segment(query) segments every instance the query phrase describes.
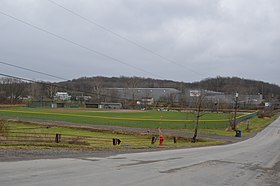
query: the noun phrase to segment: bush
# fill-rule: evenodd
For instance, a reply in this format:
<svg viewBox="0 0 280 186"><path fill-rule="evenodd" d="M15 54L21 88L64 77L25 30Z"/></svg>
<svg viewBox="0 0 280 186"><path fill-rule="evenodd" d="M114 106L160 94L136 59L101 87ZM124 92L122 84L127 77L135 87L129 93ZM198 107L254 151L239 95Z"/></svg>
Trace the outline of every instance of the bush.
<svg viewBox="0 0 280 186"><path fill-rule="evenodd" d="M269 118L273 116L274 114L272 111L268 110L263 110L259 112L258 113L258 118L263 118L268 117Z"/></svg>

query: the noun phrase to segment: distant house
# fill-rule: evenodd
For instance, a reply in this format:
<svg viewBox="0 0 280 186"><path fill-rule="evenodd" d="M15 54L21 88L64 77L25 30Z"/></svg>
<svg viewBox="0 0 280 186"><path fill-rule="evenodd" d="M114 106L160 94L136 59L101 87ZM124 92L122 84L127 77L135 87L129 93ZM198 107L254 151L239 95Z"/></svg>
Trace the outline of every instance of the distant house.
<svg viewBox="0 0 280 186"><path fill-rule="evenodd" d="M192 101L196 102L196 98L194 97L198 96L203 95L205 100L207 100L214 103L219 103L234 104L235 100L235 94L226 94L222 92L218 92L206 90L191 90L191 89L186 91L186 97L190 102ZM258 105L262 103L263 102L263 98L262 94L250 95L245 95L239 94L238 103L242 104L240 103L251 105Z"/></svg>
<svg viewBox="0 0 280 186"><path fill-rule="evenodd" d="M69 92L57 92L54 98L57 100L66 101L70 100L71 98L71 96L67 93Z"/></svg>
<svg viewBox="0 0 280 186"><path fill-rule="evenodd" d="M261 95L239 95L238 102L239 103L247 104L252 105L258 105L262 103L263 101L263 99ZM230 95L224 94L226 95L218 95L206 96L206 99L209 100L219 103L224 103L233 104L235 101L235 95Z"/></svg>
<svg viewBox="0 0 280 186"><path fill-rule="evenodd" d="M264 106L265 104L265 107L271 107L272 105L272 103L270 102L265 102Z"/></svg>
<svg viewBox="0 0 280 186"><path fill-rule="evenodd" d="M90 96L76 96L76 98L77 100L88 101L92 99L92 97Z"/></svg>
<svg viewBox="0 0 280 186"><path fill-rule="evenodd" d="M154 103L154 99L150 97L148 98L142 98L141 101L138 101L137 104L140 105L144 106L149 105L153 105Z"/></svg>

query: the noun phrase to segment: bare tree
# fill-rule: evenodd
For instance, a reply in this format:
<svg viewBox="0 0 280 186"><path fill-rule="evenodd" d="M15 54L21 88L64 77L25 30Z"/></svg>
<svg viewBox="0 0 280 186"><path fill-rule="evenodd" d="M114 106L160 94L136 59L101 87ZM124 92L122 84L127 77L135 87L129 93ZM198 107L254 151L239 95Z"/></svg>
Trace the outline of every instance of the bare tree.
<svg viewBox="0 0 280 186"><path fill-rule="evenodd" d="M3 90L1 90L2 88L1 86L0 92L0 103L5 103L7 99L6 96L6 92Z"/></svg>
<svg viewBox="0 0 280 186"><path fill-rule="evenodd" d="M230 109L227 114L227 117L229 124L228 130L233 130L233 128L234 122L233 124L234 120L234 111L233 113Z"/></svg>
<svg viewBox="0 0 280 186"><path fill-rule="evenodd" d="M170 93L168 96L168 102L171 107L174 107L175 102L176 98L177 95L173 93Z"/></svg>
<svg viewBox="0 0 280 186"><path fill-rule="evenodd" d="M98 103L101 102L101 98L103 90L103 86L104 82L102 77L95 77L93 80L93 91L96 95L97 101ZM106 99L105 97L104 99Z"/></svg>
<svg viewBox="0 0 280 186"><path fill-rule="evenodd" d="M195 143L197 141L197 137L199 124L200 116L201 118L204 114L205 116L205 113L201 113L204 100L205 96L205 94L200 91L200 93L195 97L197 97L196 106L197 107L196 114L196 121L195 125L194 134L192 138L192 143Z"/></svg>
<svg viewBox="0 0 280 186"><path fill-rule="evenodd" d="M46 87L46 91L47 97L51 99L52 100L53 100L55 95L58 90L58 87L54 85L49 85Z"/></svg>
<svg viewBox="0 0 280 186"><path fill-rule="evenodd" d="M160 97L159 100L165 104L167 106L174 107L176 98L177 95L172 93L165 95Z"/></svg>
<svg viewBox="0 0 280 186"><path fill-rule="evenodd" d="M127 85L127 86L132 98L132 107L135 108L136 96L137 92L136 88L138 87L139 79L137 77L133 77L129 79L128 78Z"/></svg>
<svg viewBox="0 0 280 186"><path fill-rule="evenodd" d="M3 78L0 78L0 103L5 103L7 101L6 92L4 87Z"/></svg>
<svg viewBox="0 0 280 186"><path fill-rule="evenodd" d="M31 95L33 100L42 100L42 99L44 95L44 88L45 88L43 84L38 82L38 83L35 82L31 84L31 88L30 92L31 90Z"/></svg>
<svg viewBox="0 0 280 186"><path fill-rule="evenodd" d="M3 89L5 92L8 99L11 105L19 101L20 97L23 96L26 87L26 83L20 80L12 78L3 78L2 81L3 85Z"/></svg>
<svg viewBox="0 0 280 186"><path fill-rule="evenodd" d="M117 90L111 89L106 89L105 88L104 93L107 97L106 99L104 96L104 101L107 102L107 101L112 102L117 102L121 101L119 97L119 94Z"/></svg>
<svg viewBox="0 0 280 186"><path fill-rule="evenodd" d="M142 106L146 109L148 105L147 101L149 100L147 99L152 99L151 94L151 93L147 88L144 92L144 96L145 94L144 99L143 101L143 97L141 101ZM152 104L154 103L150 103L148 104Z"/></svg>

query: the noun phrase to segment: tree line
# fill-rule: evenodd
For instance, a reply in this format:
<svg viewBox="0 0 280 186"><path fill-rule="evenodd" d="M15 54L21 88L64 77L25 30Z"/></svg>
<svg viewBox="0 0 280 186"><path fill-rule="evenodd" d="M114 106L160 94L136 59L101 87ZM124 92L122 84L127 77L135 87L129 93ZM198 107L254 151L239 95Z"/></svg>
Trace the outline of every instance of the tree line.
<svg viewBox="0 0 280 186"><path fill-rule="evenodd" d="M8 103L10 104L19 103L27 99L36 100L52 100L58 91L65 91L70 93L75 98L79 98L86 95L91 96L93 100L97 102L104 101L118 101L116 92L112 91L109 92L104 89L109 88L175 88L183 93L189 89L202 89L226 93L227 94L233 94L237 91L241 94L250 95L263 94L264 98L268 100L271 98L278 99L280 98L280 87L277 85L260 81L239 78L237 77L222 77L208 78L198 82L189 83L167 80L162 80L149 78L135 77L127 77L123 76L119 77L106 77L99 76L95 77L83 77L76 79L56 83L44 82L27 82L11 78L0 78L0 103Z"/></svg>

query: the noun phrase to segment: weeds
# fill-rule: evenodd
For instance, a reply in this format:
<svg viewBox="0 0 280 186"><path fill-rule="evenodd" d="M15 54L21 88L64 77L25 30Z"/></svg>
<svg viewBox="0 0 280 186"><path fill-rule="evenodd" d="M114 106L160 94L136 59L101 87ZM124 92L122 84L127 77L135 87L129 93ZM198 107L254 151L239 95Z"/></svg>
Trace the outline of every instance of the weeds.
<svg viewBox="0 0 280 186"><path fill-rule="evenodd" d="M0 121L0 137L3 136L1 137L6 137L8 134L8 126L7 126L5 121L1 120Z"/></svg>

